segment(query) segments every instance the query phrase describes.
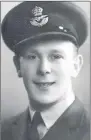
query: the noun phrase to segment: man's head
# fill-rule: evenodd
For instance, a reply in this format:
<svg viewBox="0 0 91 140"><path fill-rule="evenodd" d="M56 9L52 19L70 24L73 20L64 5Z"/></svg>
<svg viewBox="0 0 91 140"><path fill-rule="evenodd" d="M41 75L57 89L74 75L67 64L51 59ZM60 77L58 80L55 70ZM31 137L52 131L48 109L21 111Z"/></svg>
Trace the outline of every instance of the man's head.
<svg viewBox="0 0 91 140"><path fill-rule="evenodd" d="M81 68L83 62L82 57L82 56L77 53L76 46L72 42L64 40L52 40L50 41L40 42L36 44L36 43L31 45L27 44L26 45L26 49L22 50L22 54L21 52L20 56L14 56L14 61L19 77L22 77L24 82L25 87L28 93L29 98L30 102L34 103L34 102L46 105L50 105L55 103L64 98L67 93L67 92L71 92L71 78L77 76Z"/></svg>
<svg viewBox="0 0 91 140"><path fill-rule="evenodd" d="M30 101L34 103L34 102L47 105L53 104L63 98L65 94L71 90L71 78L77 76L80 70L83 63L82 56L78 54L78 49L84 42L87 36L87 25L86 20L84 16L84 12L78 7L69 2L54 2L48 1L50 2L44 1L46 2L23 2L8 13L3 21L2 26L2 32L3 38L7 46L16 54L14 57L14 61L19 77L22 77L23 79L26 90L27 90Z"/></svg>

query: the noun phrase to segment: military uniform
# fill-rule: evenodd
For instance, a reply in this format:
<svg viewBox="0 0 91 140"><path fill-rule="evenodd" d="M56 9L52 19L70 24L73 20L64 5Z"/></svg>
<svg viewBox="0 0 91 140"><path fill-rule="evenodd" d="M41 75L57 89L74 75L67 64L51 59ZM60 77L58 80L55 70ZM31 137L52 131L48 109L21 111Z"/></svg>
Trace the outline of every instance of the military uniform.
<svg viewBox="0 0 91 140"><path fill-rule="evenodd" d="M87 35L87 24L84 12L78 7L73 4L69 2L43 1L35 2L37 1L30 1L28 2L24 2L20 4L14 8L7 14L2 23L2 35L5 42L9 49L10 49L17 54L20 54L22 49L25 48L26 44L30 44L39 42L39 41L43 40L43 41L56 39L57 40L63 39L65 40L69 40L74 43L77 48L77 49L83 44L86 39ZM71 105L58 119L54 125L53 125L42 139L45 140L90 140L89 127L89 120L87 114L80 101L76 98L74 102ZM31 123L29 115L28 110L27 110L20 115L10 120L9 120L2 125L2 140L28 140L29 138L29 123Z"/></svg>
<svg viewBox="0 0 91 140"><path fill-rule="evenodd" d="M62 116L59 117L59 118L54 125L53 125L42 139L43 140L77 140L90 140L90 126L89 119L87 115L87 113L83 107L83 106L80 101L76 98L76 99L70 107L64 112ZM2 140L29 140L28 138L30 131L28 131L29 127L28 126L30 122L31 124L30 119L29 110L27 109L26 111L15 117L14 117L6 122L2 125L2 131L1 136Z"/></svg>

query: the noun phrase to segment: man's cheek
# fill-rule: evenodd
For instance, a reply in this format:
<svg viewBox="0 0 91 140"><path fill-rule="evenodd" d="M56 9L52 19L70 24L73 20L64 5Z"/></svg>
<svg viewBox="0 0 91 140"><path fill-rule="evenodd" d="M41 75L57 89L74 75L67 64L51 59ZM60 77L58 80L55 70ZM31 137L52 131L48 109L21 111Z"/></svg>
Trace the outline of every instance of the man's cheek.
<svg viewBox="0 0 91 140"><path fill-rule="evenodd" d="M60 68L65 74L68 70L69 72L70 66L69 62L66 62L61 64L61 68Z"/></svg>
<svg viewBox="0 0 91 140"><path fill-rule="evenodd" d="M24 62L22 62L20 66L21 71L22 75L28 74L30 72L30 68L31 68L29 64Z"/></svg>
<svg viewBox="0 0 91 140"><path fill-rule="evenodd" d="M61 73L58 73L62 76L66 77L70 77L72 72L73 72L73 69L71 65L70 64L66 64L62 66L59 71Z"/></svg>

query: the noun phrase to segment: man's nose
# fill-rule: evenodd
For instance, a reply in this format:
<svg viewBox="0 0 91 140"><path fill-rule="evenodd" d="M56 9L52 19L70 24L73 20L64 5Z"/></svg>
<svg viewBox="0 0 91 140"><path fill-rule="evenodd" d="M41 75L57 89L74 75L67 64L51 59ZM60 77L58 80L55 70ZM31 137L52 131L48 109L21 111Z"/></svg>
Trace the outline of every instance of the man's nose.
<svg viewBox="0 0 91 140"><path fill-rule="evenodd" d="M38 72L37 70L38 74L43 75L50 74L51 72L51 65L49 61L44 59L45 60L41 60L39 65L38 66Z"/></svg>

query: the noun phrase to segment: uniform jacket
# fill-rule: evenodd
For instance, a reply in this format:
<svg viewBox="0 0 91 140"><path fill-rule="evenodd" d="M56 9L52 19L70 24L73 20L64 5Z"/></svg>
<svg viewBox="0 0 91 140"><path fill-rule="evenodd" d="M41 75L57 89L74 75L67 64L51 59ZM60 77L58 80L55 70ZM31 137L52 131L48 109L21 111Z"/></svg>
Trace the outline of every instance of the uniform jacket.
<svg viewBox="0 0 91 140"><path fill-rule="evenodd" d="M64 112L62 116L60 116L58 120L55 123L49 130L45 136L44 136L42 140L90 140L90 127L89 120L87 116L87 113L80 101L76 98L76 99L70 107ZM2 130L1 136L1 140L30 140L28 139L29 131L28 126L30 122L30 118L28 109L19 115L15 117L14 117L6 122L5 121L2 125L1 131Z"/></svg>

